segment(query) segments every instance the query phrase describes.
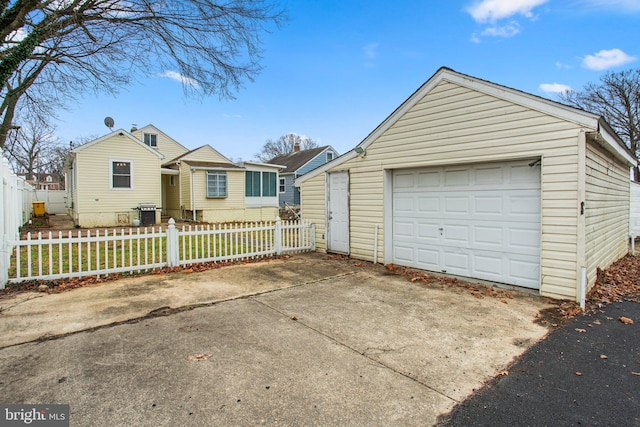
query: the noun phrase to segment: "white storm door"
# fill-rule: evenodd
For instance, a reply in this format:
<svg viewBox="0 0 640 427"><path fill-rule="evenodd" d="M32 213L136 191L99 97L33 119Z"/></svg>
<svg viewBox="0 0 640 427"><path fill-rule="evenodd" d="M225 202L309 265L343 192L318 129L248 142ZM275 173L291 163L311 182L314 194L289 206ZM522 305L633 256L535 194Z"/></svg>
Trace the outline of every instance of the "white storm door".
<svg viewBox="0 0 640 427"><path fill-rule="evenodd" d="M341 172L333 172L328 174L328 182L327 219L327 251L334 252L349 254L349 205L348 201L349 189L349 176L347 171Z"/></svg>

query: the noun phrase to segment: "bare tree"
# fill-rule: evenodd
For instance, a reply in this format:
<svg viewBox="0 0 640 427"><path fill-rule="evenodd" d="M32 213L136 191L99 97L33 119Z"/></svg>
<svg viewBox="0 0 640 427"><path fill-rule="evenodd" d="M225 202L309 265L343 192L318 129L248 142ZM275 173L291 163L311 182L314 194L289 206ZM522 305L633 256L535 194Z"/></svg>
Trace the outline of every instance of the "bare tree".
<svg viewBox="0 0 640 427"><path fill-rule="evenodd" d="M268 139L262 147L260 152L254 155L257 159L263 162L266 162L278 156L293 152L296 144L303 150L319 147L318 144L310 138L302 136L292 132L282 136L276 140Z"/></svg>
<svg viewBox="0 0 640 427"><path fill-rule="evenodd" d="M15 137L9 138L5 147L5 151L9 160L13 165L17 172L24 172L29 177L42 173L61 173L61 169L58 164L60 160L59 156L66 156L64 149L59 140L55 135L55 127L40 116L30 115L21 120L21 126L16 131Z"/></svg>
<svg viewBox="0 0 640 427"><path fill-rule="evenodd" d="M565 103L602 116L625 142L627 146L638 160L640 156L640 69L617 72L610 72L601 77L600 82L587 84L582 91L571 91L560 94L560 100ZM638 168L634 168L634 181L640 181L640 174Z"/></svg>
<svg viewBox="0 0 640 427"><path fill-rule="evenodd" d="M0 2L0 97L0 149L5 143L19 104L25 96L31 95L31 101L46 105L64 105L77 94L88 91L114 92L139 77L147 75L168 75L181 80L186 94L204 96L215 94L223 98L230 98L246 80L252 80L260 70L260 34L272 25L282 22L282 13L266 0L190 0L181 1L149 0L15 0Z"/></svg>

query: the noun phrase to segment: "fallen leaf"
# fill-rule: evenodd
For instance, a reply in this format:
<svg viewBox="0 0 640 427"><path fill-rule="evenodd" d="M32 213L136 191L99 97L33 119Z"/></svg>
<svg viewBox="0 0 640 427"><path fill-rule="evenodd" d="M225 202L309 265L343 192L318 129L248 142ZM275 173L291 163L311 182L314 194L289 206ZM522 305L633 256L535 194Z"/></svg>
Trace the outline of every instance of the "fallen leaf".
<svg viewBox="0 0 640 427"><path fill-rule="evenodd" d="M200 361L205 360L211 357L211 354L191 354L193 355L189 355L188 358L190 360Z"/></svg>
<svg viewBox="0 0 640 427"><path fill-rule="evenodd" d="M505 304L508 304L508 301L506 299L502 299L501 302Z"/></svg>
<svg viewBox="0 0 640 427"><path fill-rule="evenodd" d="M634 324L634 321L632 319L622 316L619 319L619 321L625 324Z"/></svg>
<svg viewBox="0 0 640 427"><path fill-rule="evenodd" d="M633 372L632 370L631 374L632 372L632 375L640 376L640 372Z"/></svg>
<svg viewBox="0 0 640 427"><path fill-rule="evenodd" d="M601 322L599 320L595 320L593 323L597 325L601 325Z"/></svg>
<svg viewBox="0 0 640 427"><path fill-rule="evenodd" d="M602 359L606 359L609 357L603 354L601 354L600 357Z"/></svg>
<svg viewBox="0 0 640 427"><path fill-rule="evenodd" d="M580 376L584 375L580 372L575 372L575 375Z"/></svg>
<svg viewBox="0 0 640 427"><path fill-rule="evenodd" d="M505 376L509 375L509 372L505 370L500 370L496 372L495 376Z"/></svg>
<svg viewBox="0 0 640 427"><path fill-rule="evenodd" d="M586 329L579 328L575 328L576 331L581 333L585 333L586 331Z"/></svg>

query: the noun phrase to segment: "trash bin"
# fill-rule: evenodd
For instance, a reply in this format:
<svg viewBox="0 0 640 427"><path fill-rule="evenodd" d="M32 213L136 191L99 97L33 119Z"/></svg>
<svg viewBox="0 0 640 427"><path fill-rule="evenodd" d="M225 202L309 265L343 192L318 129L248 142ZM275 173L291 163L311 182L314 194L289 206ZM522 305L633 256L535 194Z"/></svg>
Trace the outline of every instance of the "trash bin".
<svg viewBox="0 0 640 427"><path fill-rule="evenodd" d="M45 209L45 202L39 202L32 202L33 212L33 216L36 217L44 217L46 212Z"/></svg>

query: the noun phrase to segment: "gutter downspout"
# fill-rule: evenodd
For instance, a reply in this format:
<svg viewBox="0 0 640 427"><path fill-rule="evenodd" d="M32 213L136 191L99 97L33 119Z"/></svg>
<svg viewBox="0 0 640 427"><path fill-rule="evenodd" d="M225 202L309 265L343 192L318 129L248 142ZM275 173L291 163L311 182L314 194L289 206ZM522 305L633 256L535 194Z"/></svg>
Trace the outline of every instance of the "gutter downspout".
<svg viewBox="0 0 640 427"><path fill-rule="evenodd" d="M191 200L192 214L193 220L195 223L196 219L196 211L195 196L194 183L194 179L195 169L191 167Z"/></svg>
<svg viewBox="0 0 640 427"><path fill-rule="evenodd" d="M179 205L180 217L181 221L184 217L183 212L184 204L183 206L183 202L182 185L183 187L182 174L181 162L179 159L176 163L177 167L178 165L179 177Z"/></svg>

